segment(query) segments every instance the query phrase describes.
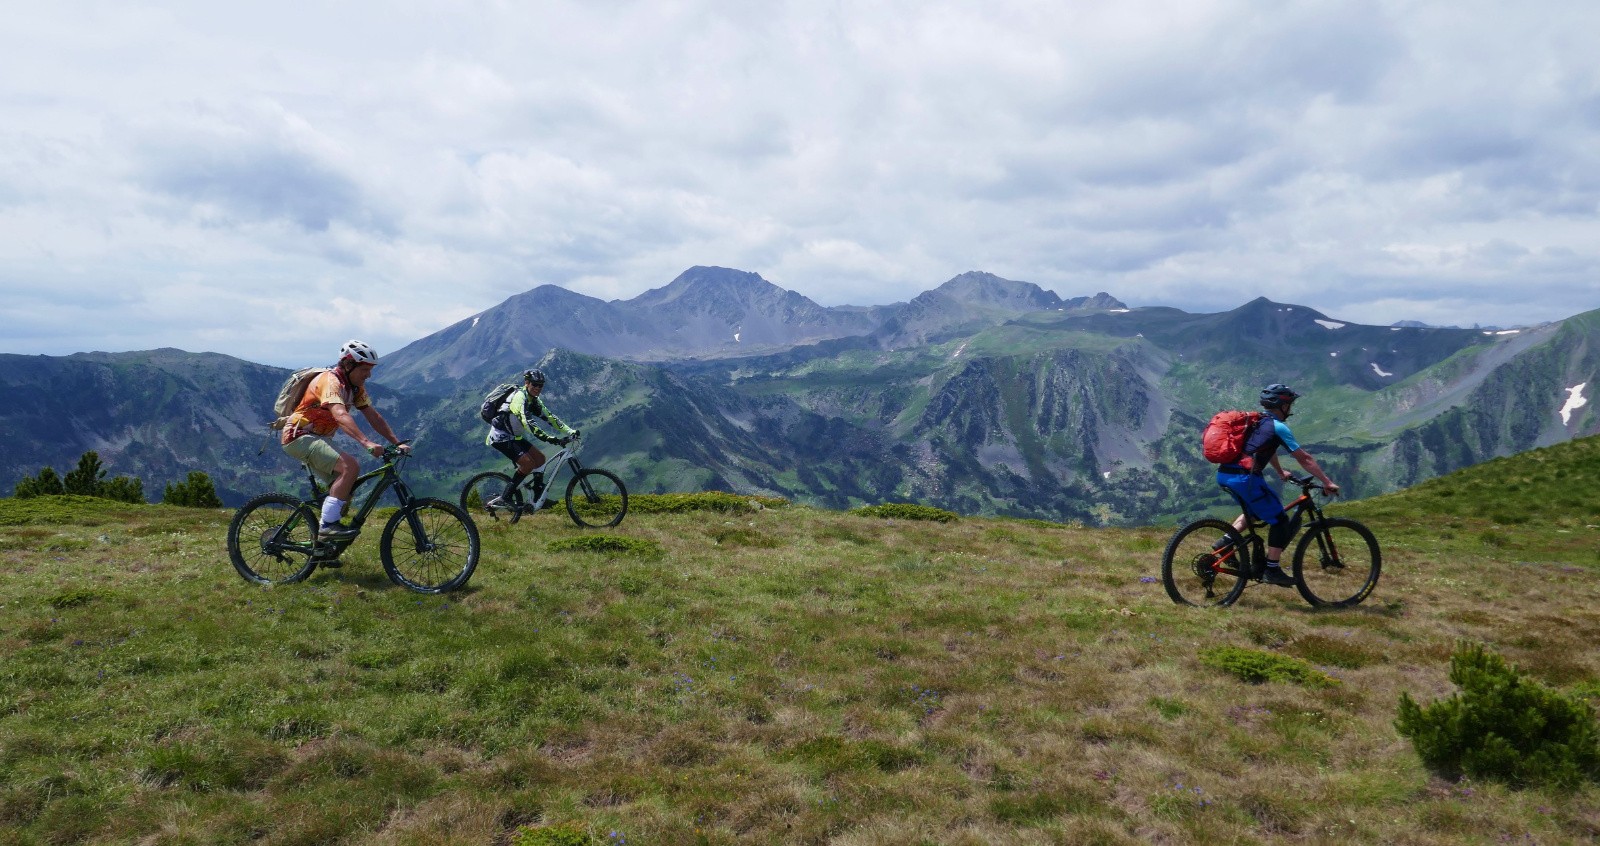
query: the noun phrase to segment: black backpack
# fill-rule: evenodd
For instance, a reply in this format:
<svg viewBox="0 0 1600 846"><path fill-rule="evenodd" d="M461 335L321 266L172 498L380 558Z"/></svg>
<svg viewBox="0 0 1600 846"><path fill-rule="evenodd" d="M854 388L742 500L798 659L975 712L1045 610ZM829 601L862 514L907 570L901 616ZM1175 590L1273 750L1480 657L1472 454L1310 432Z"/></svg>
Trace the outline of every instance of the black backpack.
<svg viewBox="0 0 1600 846"><path fill-rule="evenodd" d="M480 417L487 423L491 423L503 411L503 407L508 397L518 386L514 384L500 384L489 392L483 402L480 409Z"/></svg>

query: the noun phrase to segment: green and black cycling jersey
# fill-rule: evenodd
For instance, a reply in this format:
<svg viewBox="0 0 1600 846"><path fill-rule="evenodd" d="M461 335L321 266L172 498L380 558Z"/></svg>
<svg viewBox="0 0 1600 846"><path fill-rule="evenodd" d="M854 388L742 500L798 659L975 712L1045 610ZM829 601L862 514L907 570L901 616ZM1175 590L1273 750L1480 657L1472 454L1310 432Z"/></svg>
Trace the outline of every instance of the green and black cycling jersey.
<svg viewBox="0 0 1600 846"><path fill-rule="evenodd" d="M556 444L564 437L570 437L575 431L550 412L540 397L530 396L524 387L520 387L511 393L504 407L493 419L485 443L491 446L517 439L514 420L519 420L526 433L548 444ZM532 424L531 420L538 420L555 429L560 435L552 436Z"/></svg>

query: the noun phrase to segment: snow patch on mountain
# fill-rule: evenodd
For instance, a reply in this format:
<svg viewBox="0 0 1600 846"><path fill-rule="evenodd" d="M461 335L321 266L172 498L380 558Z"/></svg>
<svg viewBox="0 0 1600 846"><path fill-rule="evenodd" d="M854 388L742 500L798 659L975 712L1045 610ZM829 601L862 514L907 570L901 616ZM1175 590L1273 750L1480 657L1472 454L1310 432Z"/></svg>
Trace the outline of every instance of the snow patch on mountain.
<svg viewBox="0 0 1600 846"><path fill-rule="evenodd" d="M1581 383L1567 389L1568 397L1559 412L1564 425L1569 423L1572 412L1586 405L1588 400L1582 395L1587 383Z"/></svg>

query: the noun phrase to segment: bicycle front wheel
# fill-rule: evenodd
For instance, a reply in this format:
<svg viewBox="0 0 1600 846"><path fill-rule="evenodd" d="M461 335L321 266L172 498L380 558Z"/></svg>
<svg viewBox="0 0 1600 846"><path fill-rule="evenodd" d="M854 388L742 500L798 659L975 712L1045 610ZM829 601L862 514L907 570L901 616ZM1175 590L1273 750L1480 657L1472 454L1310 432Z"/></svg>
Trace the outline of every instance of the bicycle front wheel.
<svg viewBox="0 0 1600 846"><path fill-rule="evenodd" d="M1162 580L1169 597L1176 603L1199 607L1220 607L1234 604L1247 585L1249 568L1243 539L1229 523L1216 519L1202 519L1184 526L1177 531L1167 545L1162 562Z"/></svg>
<svg viewBox="0 0 1600 846"><path fill-rule="evenodd" d="M485 472L472 477L462 489L459 501L460 508L476 520L486 520L490 522L505 520L514 523L521 517L520 504L522 500L521 488L511 492L509 501L502 502L498 500L510 487L512 478L501 472Z"/></svg>
<svg viewBox="0 0 1600 846"><path fill-rule="evenodd" d="M1378 544L1372 532L1359 522L1343 518L1328 518L1309 527L1297 546L1293 561L1293 573L1298 591L1307 602L1316 607L1349 607L1359 604L1372 592L1378 581L1381 568L1381 556Z"/></svg>
<svg viewBox="0 0 1600 846"><path fill-rule="evenodd" d="M392 582L415 592L429 594L445 593L463 587L474 572L479 556L479 536L475 525L467 513L454 504L438 499L425 498L412 501L411 505L396 512L386 524L380 542L380 555L386 573Z"/></svg>
<svg viewBox="0 0 1600 846"><path fill-rule="evenodd" d="M315 546L314 530L319 518L310 508L292 496L271 492L251 499L237 511L230 523L227 539L230 560L241 577L250 582L265 585L284 584L302 581L315 570L314 556Z"/></svg>
<svg viewBox="0 0 1600 846"><path fill-rule="evenodd" d="M627 512L628 498L626 488L619 478L608 471L595 469L585 469L577 472L566 487L566 508L572 520L579 526L593 528L613 527L620 523Z"/></svg>

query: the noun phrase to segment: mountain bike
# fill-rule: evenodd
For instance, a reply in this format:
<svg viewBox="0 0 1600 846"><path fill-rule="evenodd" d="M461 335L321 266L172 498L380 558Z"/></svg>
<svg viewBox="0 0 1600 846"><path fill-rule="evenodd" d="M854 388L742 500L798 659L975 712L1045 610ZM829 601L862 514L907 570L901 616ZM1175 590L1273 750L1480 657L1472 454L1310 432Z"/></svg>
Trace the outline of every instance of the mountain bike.
<svg viewBox="0 0 1600 846"><path fill-rule="evenodd" d="M393 446L383 449L384 465L357 478L350 500L369 482L375 483L350 523L359 532L345 539L319 538L321 503L327 492L307 470L310 498L303 500L285 493L264 493L246 502L233 517L228 531L228 550L233 565L243 578L255 584L272 585L300 582L320 567L340 567L339 556L352 544L385 491L393 488L401 506L387 521L380 538L379 552L387 577L397 585L419 593L438 594L461 588L470 578L479 559L479 534L470 516L454 504L439 499L415 497L399 474L399 465L410 455Z"/></svg>
<svg viewBox="0 0 1600 846"><path fill-rule="evenodd" d="M583 467L577 457L582 442L576 434L542 465L548 474L543 489L536 493L523 491L529 476L513 488L508 474L492 471L473 476L462 488L459 503L462 509L477 518L498 522L503 519L514 525L522 516L555 506L550 494L556 489L557 477L564 468L573 475L565 487L565 507L572 521L580 527L603 528L616 526L622 521L628 509L628 494L620 478L606 470Z"/></svg>
<svg viewBox="0 0 1600 846"><path fill-rule="evenodd" d="M1310 476L1288 480L1302 489L1302 494L1285 508L1293 514L1291 526L1297 527L1307 520L1305 533L1293 551L1292 573L1298 593L1313 607L1345 608L1359 604L1374 590L1381 571L1381 552L1373 533L1361 523L1347 518L1325 516L1311 494L1324 489ZM1213 518L1200 519L1178 529L1165 549L1162 564L1162 580L1169 596L1175 603L1204 607L1219 607L1234 604L1250 581L1262 581L1266 564L1266 540L1255 530L1266 525L1248 516L1244 534L1228 522Z"/></svg>

